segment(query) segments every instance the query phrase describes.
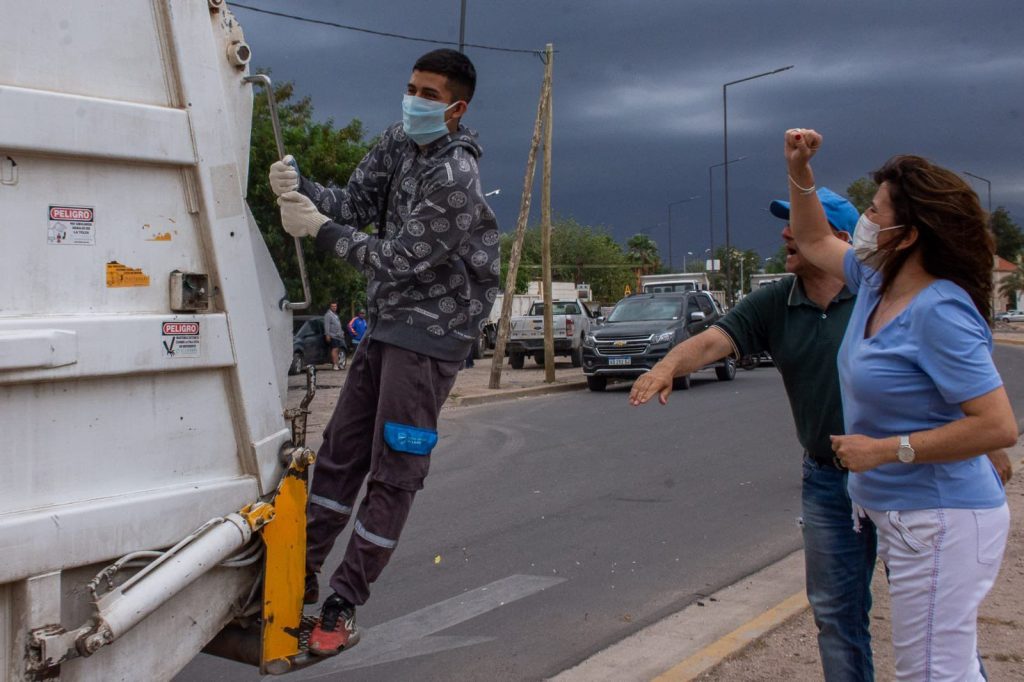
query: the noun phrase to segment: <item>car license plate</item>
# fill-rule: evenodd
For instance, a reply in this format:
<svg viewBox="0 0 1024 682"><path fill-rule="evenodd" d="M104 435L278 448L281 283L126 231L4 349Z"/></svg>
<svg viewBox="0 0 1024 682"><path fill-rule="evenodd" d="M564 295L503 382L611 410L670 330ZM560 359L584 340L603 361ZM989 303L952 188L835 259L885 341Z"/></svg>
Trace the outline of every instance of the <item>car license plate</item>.
<svg viewBox="0 0 1024 682"><path fill-rule="evenodd" d="M631 357L619 357L617 358L610 358L608 363L612 366L616 366L631 365Z"/></svg>

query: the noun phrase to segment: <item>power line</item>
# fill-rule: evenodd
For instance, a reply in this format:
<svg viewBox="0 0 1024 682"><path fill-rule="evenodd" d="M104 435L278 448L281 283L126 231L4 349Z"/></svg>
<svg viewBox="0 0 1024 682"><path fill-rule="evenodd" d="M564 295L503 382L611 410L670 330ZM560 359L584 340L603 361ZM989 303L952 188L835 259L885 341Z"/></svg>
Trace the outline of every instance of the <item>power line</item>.
<svg viewBox="0 0 1024 682"><path fill-rule="evenodd" d="M320 25L370 34L379 36L440 45L461 46L458 42L431 39L375 30L316 19L263 9L229 1L230 8L240 8L259 13ZM532 54L539 56L543 58L544 50L536 50L508 48L468 43L463 43L462 46L495 51Z"/></svg>

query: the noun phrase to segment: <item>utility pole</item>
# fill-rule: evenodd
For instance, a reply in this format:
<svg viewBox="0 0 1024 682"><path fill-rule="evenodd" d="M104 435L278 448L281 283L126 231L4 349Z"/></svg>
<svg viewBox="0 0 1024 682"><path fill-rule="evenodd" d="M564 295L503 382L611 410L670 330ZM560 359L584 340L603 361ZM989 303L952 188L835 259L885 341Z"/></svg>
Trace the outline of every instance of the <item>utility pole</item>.
<svg viewBox="0 0 1024 682"><path fill-rule="evenodd" d="M461 0L460 24L459 37L459 52L464 54L465 40L465 26L466 4L467 0Z"/></svg>
<svg viewBox="0 0 1024 682"><path fill-rule="evenodd" d="M545 80L547 84L545 110L544 154L543 159L541 221L543 285L544 315L544 351L545 383L555 383L553 324L553 310L551 254L551 192L552 136L553 44L547 43L545 54Z"/></svg>
<svg viewBox="0 0 1024 682"><path fill-rule="evenodd" d="M501 372L509 333L509 324L516 281L530 207L532 189L535 170L537 150L540 144L541 130L550 88L550 71L546 70L541 90L524 180L524 184L506 281L501 313L489 381L489 389L500 389Z"/></svg>

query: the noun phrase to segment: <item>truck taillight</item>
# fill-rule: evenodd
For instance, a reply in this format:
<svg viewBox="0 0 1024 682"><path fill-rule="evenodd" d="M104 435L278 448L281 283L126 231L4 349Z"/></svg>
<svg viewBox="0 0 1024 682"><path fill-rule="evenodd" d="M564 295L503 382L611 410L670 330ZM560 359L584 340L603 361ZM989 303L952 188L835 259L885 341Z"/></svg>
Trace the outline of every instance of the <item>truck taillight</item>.
<svg viewBox="0 0 1024 682"><path fill-rule="evenodd" d="M566 337L574 337L574 320L567 317L566 320Z"/></svg>

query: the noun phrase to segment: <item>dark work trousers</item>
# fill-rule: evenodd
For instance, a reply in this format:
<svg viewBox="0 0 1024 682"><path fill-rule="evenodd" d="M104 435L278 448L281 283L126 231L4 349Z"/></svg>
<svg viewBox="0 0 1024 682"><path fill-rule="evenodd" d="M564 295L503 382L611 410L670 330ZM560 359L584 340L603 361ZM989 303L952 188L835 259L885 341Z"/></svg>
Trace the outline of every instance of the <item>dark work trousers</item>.
<svg viewBox="0 0 1024 682"><path fill-rule="evenodd" d="M323 435L323 441L314 466L307 518L306 574L318 573L338 536L348 522L364 479L369 475L366 494L361 503L345 556L330 580L330 588L356 606L367 601L372 583L377 579L393 553L417 491L421 489L429 468L430 455L410 454L390 447L384 437L385 422L436 432L438 414L456 378L461 362L444 361L371 339L361 341L350 364L347 379Z"/></svg>

